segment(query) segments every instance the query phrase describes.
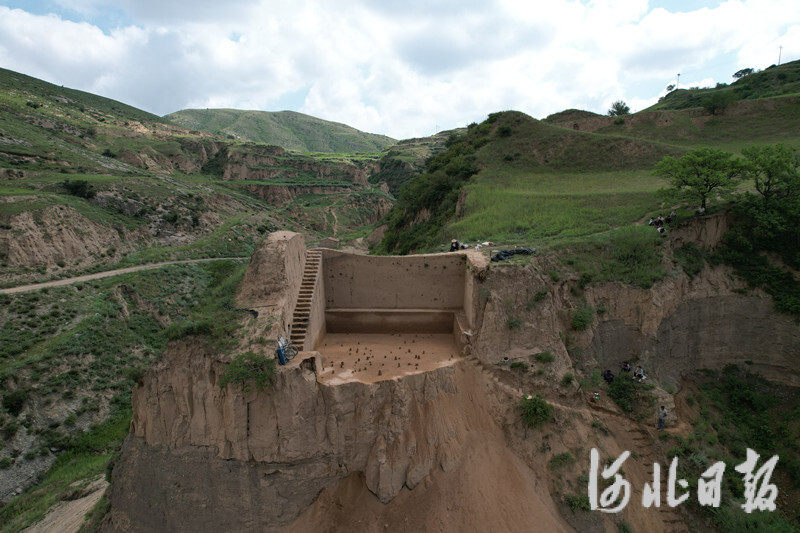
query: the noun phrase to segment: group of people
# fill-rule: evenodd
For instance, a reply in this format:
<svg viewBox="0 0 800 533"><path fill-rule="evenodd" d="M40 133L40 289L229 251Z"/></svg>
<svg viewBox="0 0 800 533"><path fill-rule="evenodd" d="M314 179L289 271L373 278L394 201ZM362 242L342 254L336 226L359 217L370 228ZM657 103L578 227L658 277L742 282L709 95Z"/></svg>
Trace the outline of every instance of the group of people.
<svg viewBox="0 0 800 533"><path fill-rule="evenodd" d="M452 252L470 248L470 245L465 243L460 243L457 239L453 238L451 242L449 251ZM483 247L489 246L493 246L495 244L489 240L484 242L475 244L475 250L479 250Z"/></svg>
<svg viewBox="0 0 800 533"><path fill-rule="evenodd" d="M645 381L646 377L644 369L640 365L634 370L632 366L628 361L624 361L621 366L621 371L628 373L633 373L633 379L639 382ZM615 377L614 373L610 369L606 369L602 376L606 383L612 383Z"/></svg>
<svg viewBox="0 0 800 533"><path fill-rule="evenodd" d="M649 219L649 225L655 227L660 234L666 234L666 229L665 225L670 223L677 217L677 213L673 210L667 217L663 217L662 215L658 215L658 217Z"/></svg>

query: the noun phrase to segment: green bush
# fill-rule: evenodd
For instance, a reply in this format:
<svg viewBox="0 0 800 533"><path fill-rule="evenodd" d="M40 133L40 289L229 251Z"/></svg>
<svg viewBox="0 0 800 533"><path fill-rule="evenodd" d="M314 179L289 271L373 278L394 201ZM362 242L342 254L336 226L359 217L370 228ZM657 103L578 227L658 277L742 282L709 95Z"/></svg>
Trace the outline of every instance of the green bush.
<svg viewBox="0 0 800 533"><path fill-rule="evenodd" d="M563 452L565 453L558 454L554 456L548 461L548 465L551 469L556 470L564 467L575 462L575 458L572 454L568 452Z"/></svg>
<svg viewBox="0 0 800 533"><path fill-rule="evenodd" d="M561 381L561 385L566 386L570 385L573 381L574 377L572 373L567 373L565 374L564 374Z"/></svg>
<svg viewBox="0 0 800 533"><path fill-rule="evenodd" d="M510 368L513 370L520 369L524 370L525 369L529 366L525 363L520 361L515 361L510 364Z"/></svg>
<svg viewBox="0 0 800 533"><path fill-rule="evenodd" d="M509 316L506 320L506 324L507 328L511 330L519 328L522 324L522 321L518 318Z"/></svg>
<svg viewBox="0 0 800 533"><path fill-rule="evenodd" d="M250 382L254 382L258 388L265 388L270 385L275 373L275 360L253 352L247 352L238 355L228 364L219 381L220 388L224 388L231 383L235 383L240 384L244 392L249 391Z"/></svg>
<svg viewBox="0 0 800 533"><path fill-rule="evenodd" d="M589 500L587 495L568 495L565 497L565 501L569 508L574 512L579 510L584 511L590 511L591 509Z"/></svg>
<svg viewBox="0 0 800 533"><path fill-rule="evenodd" d="M65 191L69 194L83 198L90 199L96 196L96 191L92 185L86 180L73 180L67 179L62 182L61 185Z"/></svg>
<svg viewBox="0 0 800 533"><path fill-rule="evenodd" d="M9 413L15 417L19 415L24 405L28 398L28 392L22 389L18 389L14 391L5 393L2 402L3 406Z"/></svg>
<svg viewBox="0 0 800 533"><path fill-rule="evenodd" d="M537 362L544 363L550 363L555 360L555 356L549 351L546 351L535 354L534 357Z"/></svg>
<svg viewBox="0 0 800 533"><path fill-rule="evenodd" d="M702 100L702 106L704 110L713 115L722 114L728 106L736 100L735 94L731 91L720 91L714 93Z"/></svg>
<svg viewBox="0 0 800 533"><path fill-rule="evenodd" d="M594 311L591 307L584 305L581 308L577 309L572 312L571 323L573 329L580 331L585 330L592 322Z"/></svg>
<svg viewBox="0 0 800 533"><path fill-rule="evenodd" d="M765 253L771 253L778 257L786 264L795 269L800 268L800 254L796 243L800 240L800 198L789 195L768 202L750 195L735 208L737 222L725 235L712 260L720 261L732 266L737 274L748 282L750 286L760 288L772 297L775 308L781 312L794 315L800 315L800 284L790 272L770 260Z"/></svg>
<svg viewBox="0 0 800 533"><path fill-rule="evenodd" d="M641 384L634 380L632 376L627 373L619 373L608 386L608 394L610 398L626 412L631 413L636 409L640 396Z"/></svg>
<svg viewBox="0 0 800 533"><path fill-rule="evenodd" d="M687 274L692 278L701 272L705 264L705 259L703 251L690 241L674 251L674 258Z"/></svg>
<svg viewBox="0 0 800 533"><path fill-rule="evenodd" d="M0 461L0 469L6 469L10 467L13 463L14 462L11 458L7 457L3 457Z"/></svg>
<svg viewBox="0 0 800 533"><path fill-rule="evenodd" d="M552 406L548 403L540 396L536 395L529 398L522 399L518 405L518 410L523 421L529 428L536 428L551 420L552 416Z"/></svg>

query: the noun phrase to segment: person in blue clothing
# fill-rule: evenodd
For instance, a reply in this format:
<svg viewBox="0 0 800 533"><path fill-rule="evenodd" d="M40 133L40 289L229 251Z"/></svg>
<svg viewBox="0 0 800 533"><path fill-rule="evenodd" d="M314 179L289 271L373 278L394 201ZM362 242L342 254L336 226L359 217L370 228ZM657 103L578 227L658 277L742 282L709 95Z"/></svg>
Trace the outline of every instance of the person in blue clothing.
<svg viewBox="0 0 800 533"><path fill-rule="evenodd" d="M278 347L277 348L277 354L280 365L285 365L287 361L285 349L288 343L282 335L277 342Z"/></svg>

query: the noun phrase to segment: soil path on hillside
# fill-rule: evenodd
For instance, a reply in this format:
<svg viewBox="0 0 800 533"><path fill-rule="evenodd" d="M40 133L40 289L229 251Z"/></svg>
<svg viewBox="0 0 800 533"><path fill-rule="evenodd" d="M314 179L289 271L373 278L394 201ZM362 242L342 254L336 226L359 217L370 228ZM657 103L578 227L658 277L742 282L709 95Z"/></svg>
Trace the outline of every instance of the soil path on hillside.
<svg viewBox="0 0 800 533"><path fill-rule="evenodd" d="M78 531L85 520L86 515L92 510L105 492L109 484L102 475L93 480L81 493L79 497L73 500L59 502L50 508L42 521L26 529L24 533L73 533Z"/></svg>
<svg viewBox="0 0 800 533"><path fill-rule="evenodd" d="M244 259L240 257L224 257L220 258L211 258L167 261L140 265L73 277L45 282L30 284L7 288L0 289L0 294L11 294L32 291L50 287L62 286L80 282L93 280L125 274L144 270L153 269L169 265L195 263L225 260Z"/></svg>

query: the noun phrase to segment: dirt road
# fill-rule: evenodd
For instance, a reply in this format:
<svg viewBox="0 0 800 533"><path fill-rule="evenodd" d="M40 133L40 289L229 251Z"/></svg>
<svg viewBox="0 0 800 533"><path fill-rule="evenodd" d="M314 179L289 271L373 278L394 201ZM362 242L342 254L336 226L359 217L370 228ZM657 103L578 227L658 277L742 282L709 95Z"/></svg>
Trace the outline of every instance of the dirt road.
<svg viewBox="0 0 800 533"><path fill-rule="evenodd" d="M182 260L168 261L140 265L90 274L57 280L0 289L0 294L11 294L32 291L50 287L62 286L85 281L89 281L128 273L157 268L169 265L194 263L225 260L245 259L240 257L226 257L222 258L213 258Z"/></svg>

